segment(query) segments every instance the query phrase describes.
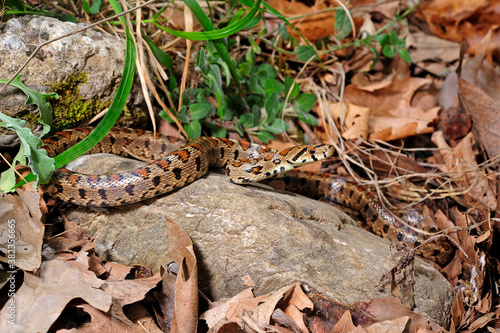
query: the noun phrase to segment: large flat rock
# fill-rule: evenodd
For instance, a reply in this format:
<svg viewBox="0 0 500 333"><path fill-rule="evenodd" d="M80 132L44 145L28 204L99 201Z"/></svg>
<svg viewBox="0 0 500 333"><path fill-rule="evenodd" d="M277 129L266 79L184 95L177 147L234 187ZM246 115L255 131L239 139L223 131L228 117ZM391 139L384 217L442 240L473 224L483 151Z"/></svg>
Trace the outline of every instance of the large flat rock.
<svg viewBox="0 0 500 333"><path fill-rule="evenodd" d="M172 261L169 251L170 244L165 224L166 217L179 224L190 236L194 244L199 266L201 289L213 299L232 296L245 288L242 278L248 274L255 282L257 295L270 292L290 283L299 281L313 290L333 300L347 304L390 295L390 284L380 284L381 277L392 269L396 263L391 258L388 241L378 237L355 225L347 215L330 205L295 194L277 191L263 185L240 186L230 183L225 175L212 173L175 192L137 204L113 208L99 214L94 209L71 206L68 215L69 219L78 221L87 232L96 236L96 250L103 260L111 260L127 264L143 264L155 271ZM453 300L453 288L441 274L430 264L417 257L415 268L415 295L416 311L435 320L439 324L446 325ZM104 161L91 158L80 164L88 174L92 169L103 171Z"/></svg>

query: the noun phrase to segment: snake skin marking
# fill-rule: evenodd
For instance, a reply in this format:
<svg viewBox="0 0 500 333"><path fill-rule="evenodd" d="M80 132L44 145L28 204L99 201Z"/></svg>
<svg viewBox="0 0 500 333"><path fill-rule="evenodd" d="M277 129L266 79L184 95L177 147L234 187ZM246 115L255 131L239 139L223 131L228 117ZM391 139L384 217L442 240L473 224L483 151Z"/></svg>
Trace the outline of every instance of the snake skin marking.
<svg viewBox="0 0 500 333"><path fill-rule="evenodd" d="M319 174L299 172L293 169L303 164L322 160L334 154L334 147L327 145L297 146L288 148L278 152L267 147L246 142L208 137L204 137L193 140L188 144L181 140L167 137L157 140L148 133L140 130L113 128L100 143L93 148L90 153L109 152L119 155L126 155L124 147L138 157L154 161L141 168L113 175L87 175L74 173L66 169L60 169L54 172L51 182L41 186L44 191L57 198L74 204L101 207L117 206L145 200L174 190L186 185L203 176L210 166L217 167L226 166L226 172L232 182L240 184L262 180L271 177L292 176L282 180L270 179L265 181L274 187L273 182L281 184L277 187L296 192L313 197L322 197L357 210L375 233L403 246L413 247L422 244L417 253L444 266L453 256L454 249L447 239L442 237L424 245L425 237L398 221L380 203L375 193L364 186L359 186L344 178L333 177L327 174ZM61 152L86 137L91 130L87 128L80 128L56 133L53 137L43 140L45 149L52 156ZM146 145L149 149L143 150Z"/></svg>
<svg viewBox="0 0 500 333"><path fill-rule="evenodd" d="M309 163L323 159L333 154L333 148L326 145L318 151L316 156L303 159L294 166L284 165L285 158L271 161L264 158L270 154L290 158L296 154L298 148L287 149L281 153L264 146L241 141L208 137L197 138L172 151L167 148L165 142L158 142L141 130L123 129L115 128L90 152L110 152L123 155L124 147L138 157L160 157L141 168L113 175L87 175L74 173L66 169L57 170L53 175L51 182L41 186L45 191L53 196L75 204L105 207L121 205L140 201L172 191L186 185L203 176L210 167L223 167L227 165L227 172L233 182L242 183L257 181L266 177L264 170L269 170L274 175L282 171L289 170L303 163ZM43 141L47 152L53 155L61 152L66 146L75 144L91 131L87 128L80 128L56 133L53 137ZM140 150L146 145L150 146L151 153ZM166 140L175 143L183 142L166 137ZM232 156L241 158L241 161L234 161Z"/></svg>
<svg viewBox="0 0 500 333"><path fill-rule="evenodd" d="M278 189L299 193L312 198L323 198L327 200L350 208L359 213L366 223L366 227L376 234L396 243L401 247L413 248L421 245L416 251L416 253L443 266L449 262L453 257L455 249L448 239L444 237L438 238L431 242L424 242L428 237L417 232L398 220L386 209L382 206L375 192L366 186L360 186L348 178L330 175L325 173L321 174L291 170L287 178L278 180L268 179L263 182ZM406 215L401 217L406 221Z"/></svg>

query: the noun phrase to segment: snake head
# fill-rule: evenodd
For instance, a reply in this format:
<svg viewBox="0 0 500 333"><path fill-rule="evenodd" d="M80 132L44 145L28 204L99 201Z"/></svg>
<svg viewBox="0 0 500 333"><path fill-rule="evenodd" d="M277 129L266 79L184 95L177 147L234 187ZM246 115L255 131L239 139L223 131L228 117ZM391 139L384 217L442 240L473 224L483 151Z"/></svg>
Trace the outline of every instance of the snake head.
<svg viewBox="0 0 500 333"><path fill-rule="evenodd" d="M323 160L333 155L335 151L333 146L325 144L318 144L314 145L303 145L291 147L277 152L272 153L261 158L253 158L229 162L226 168L226 173L232 182L241 184L244 183L254 182L273 177L283 177L287 175L289 171L303 165Z"/></svg>
<svg viewBox="0 0 500 333"><path fill-rule="evenodd" d="M287 163L293 168L323 160L333 155L335 152L334 146L326 144L317 144L313 145L301 145L288 148L283 150L278 153L285 158Z"/></svg>

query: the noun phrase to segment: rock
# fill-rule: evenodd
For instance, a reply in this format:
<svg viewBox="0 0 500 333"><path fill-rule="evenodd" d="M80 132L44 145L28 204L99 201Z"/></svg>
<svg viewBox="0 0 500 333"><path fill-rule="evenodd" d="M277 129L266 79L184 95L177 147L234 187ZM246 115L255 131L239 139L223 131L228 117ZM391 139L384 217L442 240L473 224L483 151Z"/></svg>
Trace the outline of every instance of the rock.
<svg viewBox="0 0 500 333"><path fill-rule="evenodd" d="M212 173L192 184L172 193L140 203L110 209L97 215L94 209L69 206L68 218L77 221L89 233L96 236L96 250L102 259L115 261L125 264L143 264L155 271L172 261L169 252L169 242L165 224L166 217L179 224L192 239L198 260L200 288L213 299L232 296L245 288L242 277L249 275L256 283L256 294L262 294L276 290L285 285L298 281L313 290L333 300L347 304L390 295L390 284L380 284L381 277L392 269L395 263L391 258L388 242L356 226L348 216L331 205L294 194L276 191L263 185L238 186L229 182L225 175ZM415 295L416 311L445 326L449 321L449 311L453 301L453 288L441 274L430 264L417 257L415 268ZM102 158L84 157L85 170L79 172L98 170L105 173Z"/></svg>
<svg viewBox="0 0 500 333"><path fill-rule="evenodd" d="M54 109L56 123L62 121L72 124L80 117L79 124L88 120L94 115L99 113L113 98L117 87L121 79L124 65L126 49L123 40L116 39L113 35L94 29L90 29L44 46L23 70L21 80L26 86L39 92L49 93L54 91L54 85L66 82L73 95L68 98L75 104L91 103L86 109L83 105L76 110L67 110L68 106ZM24 63L39 44L86 26L82 23L63 22L53 18L40 16L24 16L7 21L0 33L0 79L9 79ZM27 96L15 87L8 87L0 96L0 109L9 116L26 119L33 130L41 130L37 120L38 111L35 105L25 106ZM140 87L137 83L129 98L128 108L135 122L144 121L146 117L142 109L143 97ZM12 148L18 142L15 134L0 127L0 147ZM64 101L65 95L60 92L60 101Z"/></svg>

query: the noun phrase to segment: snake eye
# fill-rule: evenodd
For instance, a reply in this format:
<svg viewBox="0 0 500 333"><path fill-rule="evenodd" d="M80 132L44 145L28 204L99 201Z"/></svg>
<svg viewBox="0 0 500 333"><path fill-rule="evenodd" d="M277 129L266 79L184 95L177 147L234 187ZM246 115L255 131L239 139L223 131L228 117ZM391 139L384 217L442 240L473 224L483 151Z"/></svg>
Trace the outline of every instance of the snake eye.
<svg viewBox="0 0 500 333"><path fill-rule="evenodd" d="M273 160L273 163L276 164L276 165L281 163L281 160L277 158Z"/></svg>
<svg viewBox="0 0 500 333"><path fill-rule="evenodd" d="M310 148L309 151L310 154L312 155L316 154L316 150L314 148Z"/></svg>

